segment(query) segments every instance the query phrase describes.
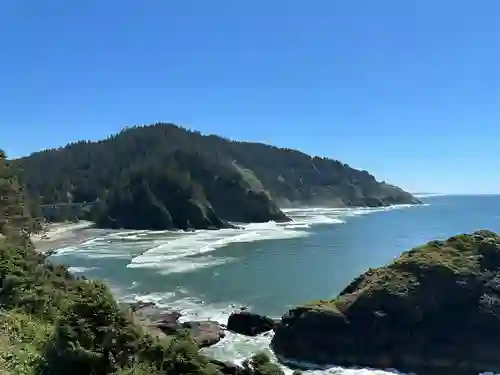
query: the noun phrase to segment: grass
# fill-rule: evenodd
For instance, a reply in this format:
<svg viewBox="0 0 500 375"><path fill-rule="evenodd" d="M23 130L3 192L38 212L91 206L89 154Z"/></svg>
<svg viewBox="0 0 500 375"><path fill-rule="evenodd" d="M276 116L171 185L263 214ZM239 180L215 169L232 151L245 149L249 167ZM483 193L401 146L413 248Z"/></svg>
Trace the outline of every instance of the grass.
<svg viewBox="0 0 500 375"><path fill-rule="evenodd" d="M479 231L472 234L463 234L452 237L444 241L433 241L405 252L393 262L387 266L369 270L355 279L337 298L330 300L321 300L313 301L302 306L306 308L344 314L352 304L360 298L373 298L382 294L396 296L406 296L417 289L423 276L427 281L431 277L438 283L448 278L457 277L466 277L480 273L485 266L483 261L486 256L492 257L491 252L497 252L498 259L494 258L492 262L497 262L500 268L500 250L500 237L490 231ZM492 246L484 246L485 242L493 244Z"/></svg>
<svg viewBox="0 0 500 375"><path fill-rule="evenodd" d="M54 326L50 324L21 311L2 311L0 314L0 375L35 375L35 369L42 357L41 353L43 348L51 339L54 331Z"/></svg>
<svg viewBox="0 0 500 375"><path fill-rule="evenodd" d="M456 274L475 272L479 270L481 254L479 253L477 244L472 235L459 235L450 238L445 241L433 241L404 253L393 263L392 267L396 267L404 265L413 265L424 268L437 267L445 268Z"/></svg>

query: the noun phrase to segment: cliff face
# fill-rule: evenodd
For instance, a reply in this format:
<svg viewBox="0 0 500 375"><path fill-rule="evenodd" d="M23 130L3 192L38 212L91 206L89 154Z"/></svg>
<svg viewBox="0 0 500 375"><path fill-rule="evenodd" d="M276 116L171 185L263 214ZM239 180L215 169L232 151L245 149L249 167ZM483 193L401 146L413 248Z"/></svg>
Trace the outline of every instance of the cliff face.
<svg viewBox="0 0 500 375"><path fill-rule="evenodd" d="M277 206L377 206L419 203L416 198L398 188L378 181L366 171L359 171L337 161L309 156L300 152L256 143L234 142L215 136L206 136L168 124L156 124L152 126L129 128L103 141L95 142L82 141L57 149L43 151L15 161L24 172L23 177L32 196L41 197L40 205L67 203L75 204L87 202L99 202L98 222L105 226L145 227L159 229L191 227L197 228L222 227L222 221L255 222L288 220ZM156 218L152 221L141 218L149 215ZM146 213L140 204L152 210ZM155 186L169 185L161 190ZM129 212L137 213L135 220ZM149 197L145 202L142 195Z"/></svg>
<svg viewBox="0 0 500 375"><path fill-rule="evenodd" d="M334 300L316 302L293 309L284 315L271 344L276 353L283 357L324 364L333 364L348 366L366 366L384 369L394 368L404 372L414 372L418 374L476 374L487 371L500 371L500 360L497 353L500 348L500 236L487 231L479 231L472 234L455 236L445 241L434 241L405 253L389 266L370 270L356 279Z"/></svg>
<svg viewBox="0 0 500 375"><path fill-rule="evenodd" d="M125 176L123 182L112 187L95 209L95 219L98 226L110 228L141 229L216 229L230 226L226 220L239 221L265 222L270 220L283 221L289 220L271 200L261 187L252 185L238 169L230 166L212 164L198 156L177 152L163 162Z"/></svg>

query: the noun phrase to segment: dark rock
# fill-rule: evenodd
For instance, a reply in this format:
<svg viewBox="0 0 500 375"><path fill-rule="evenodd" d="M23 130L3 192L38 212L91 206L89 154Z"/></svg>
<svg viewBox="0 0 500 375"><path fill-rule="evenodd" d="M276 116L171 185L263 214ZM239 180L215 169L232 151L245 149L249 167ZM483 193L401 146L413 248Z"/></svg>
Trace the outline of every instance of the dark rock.
<svg viewBox="0 0 500 375"><path fill-rule="evenodd" d="M345 366L360 366L384 369L393 368L403 372L412 372L422 375L450 374L471 375L490 371L496 373L500 371L500 281L500 236L488 231L480 231L470 235L459 235L444 241L433 241L424 246L408 251L388 266L370 270L356 279L334 300L319 301L293 309L283 316L272 341L272 347L278 357L320 364L335 364Z"/></svg>
<svg viewBox="0 0 500 375"><path fill-rule="evenodd" d="M130 307L134 312L147 308L151 307L155 307L157 305L153 302L148 302L138 301L138 302L131 304Z"/></svg>
<svg viewBox="0 0 500 375"><path fill-rule="evenodd" d="M181 323L179 321L181 314L177 312L165 312L167 313L162 313L161 318L154 323L155 326L160 329L164 332L168 334L170 333L174 333L183 328Z"/></svg>
<svg viewBox="0 0 500 375"><path fill-rule="evenodd" d="M187 329L196 344L201 348L210 346L218 343L221 339L225 337L225 332L221 327L219 323L211 321L201 321L197 322L187 322L182 324L182 328Z"/></svg>
<svg viewBox="0 0 500 375"><path fill-rule="evenodd" d="M260 315L245 311L243 311L234 313L229 317L227 326L228 330L245 335L250 336L255 336L262 333L272 330L275 326L275 322L273 319Z"/></svg>
<svg viewBox="0 0 500 375"><path fill-rule="evenodd" d="M150 318L144 315L137 311L134 311L130 304L120 304L119 306L121 310L128 318L131 321L135 324L142 327L147 333L153 337L157 337L160 339L166 338L166 335L154 322L150 320Z"/></svg>
<svg viewBox="0 0 500 375"><path fill-rule="evenodd" d="M230 362L226 362L213 359L209 360L222 374L227 375L240 375L244 373L243 369L239 366L235 364Z"/></svg>

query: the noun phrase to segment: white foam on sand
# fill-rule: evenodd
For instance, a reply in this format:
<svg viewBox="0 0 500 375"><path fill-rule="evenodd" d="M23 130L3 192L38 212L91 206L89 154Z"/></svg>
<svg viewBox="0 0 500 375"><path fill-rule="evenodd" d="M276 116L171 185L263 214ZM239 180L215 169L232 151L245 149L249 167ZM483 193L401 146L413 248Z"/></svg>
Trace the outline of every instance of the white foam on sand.
<svg viewBox="0 0 500 375"><path fill-rule="evenodd" d="M54 241L65 237L69 235L74 231L91 227L94 223L87 221L81 221L76 223L70 222L59 223L55 223L44 226L42 232L31 236L32 240L35 242L50 241Z"/></svg>
<svg viewBox="0 0 500 375"><path fill-rule="evenodd" d="M68 256L84 258L91 259L129 259L132 257L130 253L126 251L121 251L115 247L106 247L101 245L96 242L98 241L93 241L93 242L76 246L71 246L59 249L56 250L52 257L61 257Z"/></svg>

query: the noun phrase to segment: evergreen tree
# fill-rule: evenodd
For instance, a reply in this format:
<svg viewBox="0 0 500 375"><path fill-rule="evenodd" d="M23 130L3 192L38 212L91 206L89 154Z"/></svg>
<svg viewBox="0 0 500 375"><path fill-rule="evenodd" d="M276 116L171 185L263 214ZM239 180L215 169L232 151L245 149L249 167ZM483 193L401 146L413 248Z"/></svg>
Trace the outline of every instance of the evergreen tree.
<svg viewBox="0 0 500 375"><path fill-rule="evenodd" d="M0 150L0 233L6 236L15 236L21 238L27 238L31 233L39 228L38 223L29 216L29 209L23 189L17 177L16 172L9 164L4 151Z"/></svg>

